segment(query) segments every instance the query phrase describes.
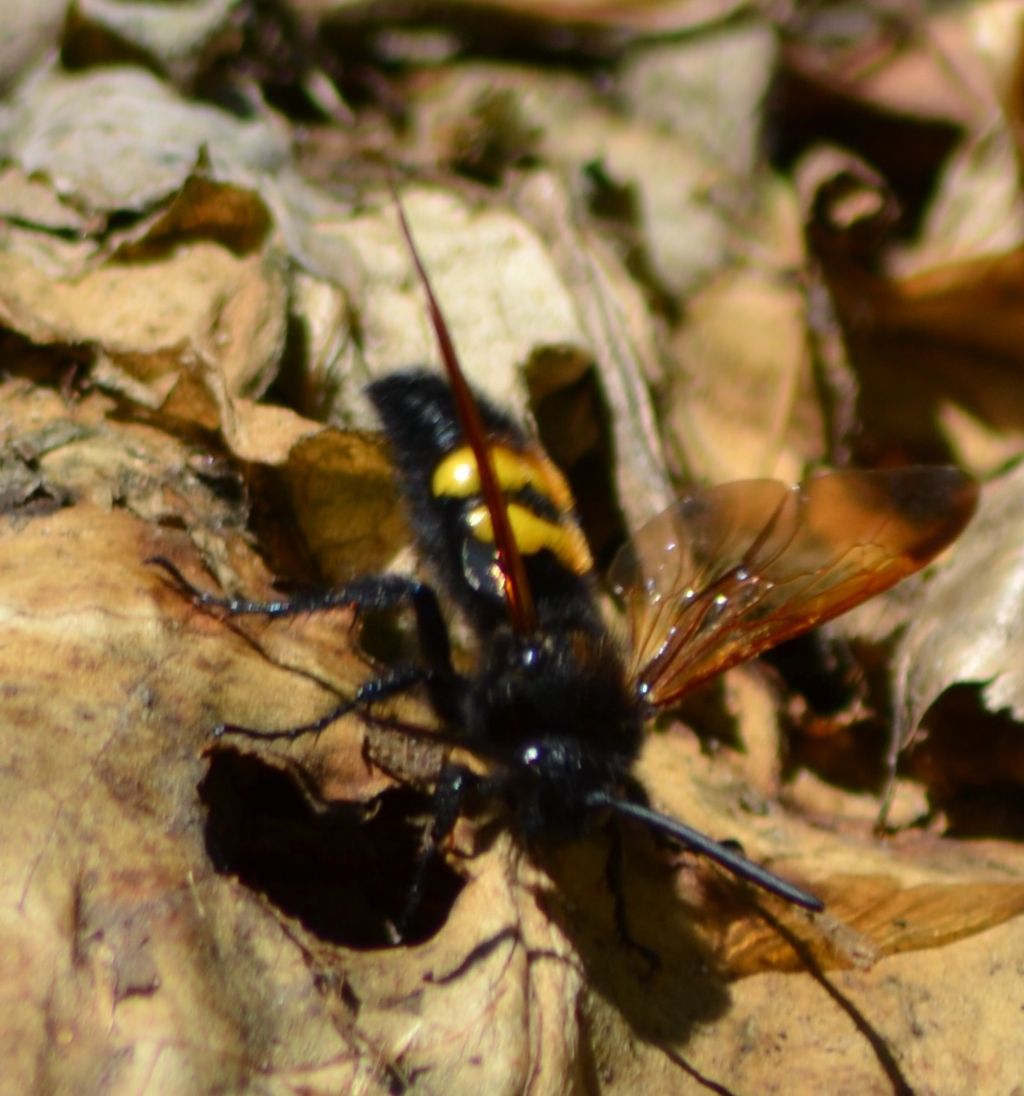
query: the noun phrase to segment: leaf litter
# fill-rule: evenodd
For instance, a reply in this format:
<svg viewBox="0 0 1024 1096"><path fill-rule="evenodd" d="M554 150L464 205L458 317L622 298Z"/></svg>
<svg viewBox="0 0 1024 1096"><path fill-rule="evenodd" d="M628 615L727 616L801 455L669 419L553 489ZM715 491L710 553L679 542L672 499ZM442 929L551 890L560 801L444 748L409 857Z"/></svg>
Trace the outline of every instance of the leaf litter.
<svg viewBox="0 0 1024 1096"><path fill-rule="evenodd" d="M289 748L210 737L221 721L273 729L316 717L368 676L371 667L349 612L275 623L198 611L145 559L165 554L199 587L257 596L411 561L386 457L358 392L369 376L432 356L429 334L379 170L332 163L335 189L299 177L284 116L260 109L246 124L137 67L92 68L86 55L78 73L39 69L5 103L1 306L7 374L0 391L5 657L3 903L7 1075L70 1089L385 1091L789 1091L972 1091L1004 1088L1022 1051L1014 1006L1024 885L1017 829L959 835L948 796L922 826L879 840L862 808L868 788L794 778L801 738L778 714L785 678L755 667L735 671L716 705L732 733L701 740L680 724L653 734L641 769L655 803L820 892L829 912L816 922L728 886L708 867L635 841L626 880L637 935L660 952L662 972L648 975L616 940L599 842L532 861L503 830L461 823L413 944L390 946L415 863L435 755L350 719ZM529 69L538 137L529 157L497 162L498 192L440 173L408 188L407 205L467 366L479 384L524 413L526 363L561 360L574 384L595 361L610 399L617 456L607 475L631 524L656 507L668 473L651 458L664 441L672 473L709 477L798 472L831 456L841 408L827 404L803 332L824 289L859 431L846 440L861 460L952 456L993 477L977 525L924 582L849 625L871 645L901 629L891 661L900 734L908 736L944 689L978 681L977 704L1016 717L1014 469L1013 361L1015 241L937 217L919 237L856 252L850 227L803 239L796 188L762 161L754 128L723 163L656 96L696 39L632 56L618 105L584 79ZM702 250L666 246L688 215L669 201L662 156L704 167ZM413 69L390 78L412 117L479 79L454 61L430 82ZM389 131L388 158L443 164L427 128ZM647 190L640 217L593 213L616 185ZM766 49L741 91L748 106L784 63ZM997 459L972 465L971 421L994 437ZM907 116L909 102L875 82L871 108ZM381 122L368 107L349 139L377 144ZM605 160L589 195L577 187L584 164ZM957 113L949 121L978 143L977 119ZM430 718L412 698L394 708L400 718ZM946 268L914 271L914 246ZM524 100L523 75L508 69L505 87ZM997 186L1003 157L977 161Z"/></svg>

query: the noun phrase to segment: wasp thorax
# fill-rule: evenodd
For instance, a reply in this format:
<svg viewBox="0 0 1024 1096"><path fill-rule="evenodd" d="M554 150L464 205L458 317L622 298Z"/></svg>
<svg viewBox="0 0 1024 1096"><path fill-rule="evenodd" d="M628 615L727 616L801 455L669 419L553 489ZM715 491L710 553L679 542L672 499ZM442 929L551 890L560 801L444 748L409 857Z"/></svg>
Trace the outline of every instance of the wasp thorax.
<svg viewBox="0 0 1024 1096"><path fill-rule="evenodd" d="M618 650L606 637L579 630L563 630L522 637L507 631L497 635L486 651L470 704L469 723L472 737L494 744L518 757L524 745L556 742L570 736L580 740L585 750L596 749L612 756L612 767L627 763L635 755L641 732L641 718L626 679L626 673Z"/></svg>

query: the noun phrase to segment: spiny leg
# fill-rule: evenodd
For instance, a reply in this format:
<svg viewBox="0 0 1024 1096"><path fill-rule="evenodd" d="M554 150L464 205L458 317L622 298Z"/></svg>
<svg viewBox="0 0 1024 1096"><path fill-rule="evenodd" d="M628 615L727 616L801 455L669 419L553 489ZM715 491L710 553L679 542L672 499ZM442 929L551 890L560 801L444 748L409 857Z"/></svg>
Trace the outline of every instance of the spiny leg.
<svg viewBox="0 0 1024 1096"><path fill-rule="evenodd" d="M441 772L431 799L432 822L417 861L405 906L397 926L399 939L405 939L408 930L422 903L429 870L434 863L444 843L451 834L460 815L467 797L488 797L494 783L493 778L482 777L461 766L448 764Z"/></svg>
<svg viewBox="0 0 1024 1096"><path fill-rule="evenodd" d="M293 741L307 734L317 734L344 716L401 693L429 680L433 673L428 667L405 665L391 670L387 675L365 682L353 696L313 721L288 728L267 731L233 724L220 724L214 728L214 738L228 735L245 737L267 741L285 740Z"/></svg>
<svg viewBox="0 0 1024 1096"><path fill-rule="evenodd" d="M228 734L268 740L294 740L306 734L318 733L349 712L362 709L421 684L427 684L440 711L451 707L446 702L457 676L452 665L450 641L434 588L411 577L400 575L362 576L339 588L289 599L263 602L242 598L224 597L200 590L187 580L175 564L164 557L156 556L146 561L166 571L178 586L198 607L220 610L230 615L293 616L341 607L350 607L362 612L382 611L409 606L415 615L418 642L425 661L425 666L402 665L362 685L354 695L317 719L305 724L276 731L265 731L228 724L219 725L213 733L218 737Z"/></svg>
<svg viewBox="0 0 1024 1096"><path fill-rule="evenodd" d="M416 618L418 638L425 657L430 665L439 670L451 670L450 642L436 594L432 587L411 577L397 574L361 576L338 588L285 599L262 602L243 598L224 597L201 590L190 583L176 566L165 557L153 556L145 562L158 566L169 574L176 584L198 607L222 610L229 615L262 615L272 617L294 616L342 607L350 607L362 612L384 611L407 606L411 608Z"/></svg>

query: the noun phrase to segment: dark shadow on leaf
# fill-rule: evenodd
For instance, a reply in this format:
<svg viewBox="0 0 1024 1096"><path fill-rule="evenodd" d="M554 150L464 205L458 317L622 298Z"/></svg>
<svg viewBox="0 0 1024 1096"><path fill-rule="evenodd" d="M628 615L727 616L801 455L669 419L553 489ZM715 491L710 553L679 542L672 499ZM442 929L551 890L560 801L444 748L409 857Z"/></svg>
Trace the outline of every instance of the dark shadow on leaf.
<svg viewBox="0 0 1024 1096"><path fill-rule="evenodd" d="M659 966L654 970L642 954L621 939L615 926L612 897L606 878L607 834L595 834L587 842L553 851L540 857L556 885L539 891L536 898L546 913L569 936L585 968L585 980L594 995L622 1014L639 1038L667 1047L682 1047L694 1029L723 1016L729 1007L728 977L696 930L692 912L676 895L673 877L676 867L647 834L629 831L624 836L624 892L628 930L638 946L655 954ZM600 1046L591 1050L600 1059Z"/></svg>
<svg viewBox="0 0 1024 1096"><path fill-rule="evenodd" d="M367 803L321 803L291 775L255 757L228 747L219 747L209 753L210 768L198 791L207 811L206 849L217 872L234 876L325 941L357 949L387 948L398 944L395 926L403 920L419 858L429 798L411 788L392 788ZM445 922L463 881L440 857L428 865L423 898L406 929L404 944L419 943L433 936Z"/></svg>

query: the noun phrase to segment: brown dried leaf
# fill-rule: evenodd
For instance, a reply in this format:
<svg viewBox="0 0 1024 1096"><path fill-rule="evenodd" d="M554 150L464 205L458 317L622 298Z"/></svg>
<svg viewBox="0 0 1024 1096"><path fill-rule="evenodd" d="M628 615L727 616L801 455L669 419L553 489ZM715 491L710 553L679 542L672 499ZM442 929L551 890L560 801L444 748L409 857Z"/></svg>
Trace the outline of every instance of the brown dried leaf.
<svg viewBox="0 0 1024 1096"><path fill-rule="evenodd" d="M759 108L770 91L777 51L777 37L769 21L740 20L725 30L651 43L630 52L621 69L621 91L629 123L622 130L635 132L648 124L654 133L671 134L675 144L693 150L704 172L698 189L686 186L687 198L677 195L675 202L688 200L699 209L701 189L715 187L714 212L721 216L725 203L741 207L750 196L738 194L739 188L748 189L759 158ZM641 163L634 165L645 175L652 165ZM653 187L664 185L664 180L650 180ZM663 220L658 226L664 231L671 226Z"/></svg>
<svg viewBox="0 0 1024 1096"><path fill-rule="evenodd" d="M836 877L818 888L827 903L828 914L816 919L813 926L788 927L783 919L741 920L714 926L709 934L720 939L716 952L731 973L739 976L772 970L804 970L811 964L820 969L859 967L868 969L887 955L946 946L1008 921L1024 912L1024 883L984 882L976 876L958 883L940 882L913 884L894 878L860 876ZM978 857L978 869L985 868L984 858Z"/></svg>
<svg viewBox="0 0 1024 1096"><path fill-rule="evenodd" d="M882 9L866 8L861 25L850 24L845 34L841 28L829 28L828 19L811 10L807 12L808 35L797 37L788 50L787 62L806 80L819 83L830 95L844 101L847 110L854 106L917 122L975 123L992 104L991 89L977 58L977 45L971 42L971 13L966 9L924 18L908 11L902 25L886 18ZM819 94L817 109L829 101Z"/></svg>
<svg viewBox="0 0 1024 1096"><path fill-rule="evenodd" d="M1014 845L993 842L973 846L954 841L908 835L894 841L884 841L871 834L873 818L862 821L833 820L831 830L816 829L769 806L779 789L759 788L761 799L749 785L741 785L721 754L713 763L700 756L697 744L681 735L655 736L645 750L640 771L656 803L706 833L737 838L751 856L802 882L826 900L828 916L866 938L879 957L900 951L935 946L980 931L1016 915L1024 898L1024 885L1014 881L1024 856ZM800 964L801 960L749 911L728 903L699 904L694 914L720 957L735 974ZM848 965L850 959L828 945L828 926L807 922L798 935L820 966ZM971 887L991 888L990 902L973 903ZM761 950L765 937L774 937L775 951ZM800 914L785 924L805 922Z"/></svg>
<svg viewBox="0 0 1024 1096"><path fill-rule="evenodd" d="M927 220L919 238L905 256L894 256L893 270L908 276L915 271L921 272L958 261L965 256L1003 253L1011 250L1020 242L1024 225L1024 208L1016 175L1016 153L1011 134L1005 126L996 126L966 141L955 153L937 185L937 193L929 207Z"/></svg>
<svg viewBox="0 0 1024 1096"><path fill-rule="evenodd" d="M337 581L353 575L379 571L407 537L388 454L379 437L329 431L305 438L290 450L283 474L301 532L322 573Z"/></svg>
<svg viewBox="0 0 1024 1096"><path fill-rule="evenodd" d="M31 262L11 252L0 254L0 320L39 344L60 343L93 346L101 358L96 375L102 382L153 408L169 399L172 412L207 425L215 425L217 396L262 392L274 377L283 344L285 289L277 262L261 253L239 259L217 244L198 242L155 262L105 265L82 277L70 280L49 277ZM180 371L185 375L185 388L172 395Z"/></svg>
<svg viewBox="0 0 1024 1096"><path fill-rule="evenodd" d="M119 73L41 78L42 112L19 98L18 192L11 201L34 231L5 237L7 256L34 256L34 269L101 273L109 290L130 291L116 264L86 270L106 246L136 275L198 249L246 277L223 281L191 328L157 324L160 339L103 323L117 296L94 296L96 317L47 313L48 280L8 318L30 337L57 344L85 332L121 402L90 394L74 407L25 383L0 387L5 440L0 582L8 627L5 744L4 902L5 1073L21 1091L45 1077L66 1088L467 1092L662 1091L945 1091L952 1076L974 1091L1011 1089L1024 1046L1015 1007L1021 939L1019 850L1013 845L875 841L836 788L836 812L809 823L778 807L777 733L764 694L752 705L764 725L748 788L726 752L707 758L681 729L650 739L642 770L655 802L827 895L833 920L809 924L766 901L759 907L704 863L673 865L640 834L629 836L626 884L635 935L660 953L665 969L650 976L616 938L601 838L535 861L485 824L461 824L447 863L467 881L459 896L449 868L432 887L431 935L413 947L386 946L410 882L435 754L343 722L312 742L209 746L209 730L222 719L273 730L320 714L370 674L345 611L273 623L200 612L143 558L159 550L201 587L269 597L275 587L254 551L243 501L211 492L192 452L159 427L127 422L125 396L220 432L231 454L254 466L269 524L297 523L323 574L373 567L403 538L379 441L326 430L303 413L362 426L353 395L369 374L435 356L418 293L388 205L352 220L344 204L293 180L267 122L254 163L231 145L245 134L224 115L174 100L169 112L194 139L177 142L138 133L139 111L166 122L160 84L131 75L138 102L122 114ZM445 189L410 190L409 215L469 366L506 406L524 406L518 368L541 361L577 369L591 352L601 364L628 473L619 474L623 506L642 508L661 487L657 440L644 381L662 381L663 352L642 293L555 176L539 169L510 189L533 227L506 213L472 213ZM718 271L727 231L713 214L694 232L679 164L697 179L708 164L672 136L620 119L608 131L616 175L644 189L642 224L663 285L692 285L693 271ZM567 164L572 180L600 144L608 104L579 111L567 95L564 119L551 110L537 156ZM799 303L770 267L722 297L785 315L780 389L804 391L793 333ZM301 323L284 383L298 411L255 404L282 346L267 335ZM132 228L68 253L45 251L54 229L102 233L107 213L140 212ZM792 424L814 423L810 441L785 433L785 461L818 449L817 421L803 403ZM756 236L801 265L800 248L770 220ZM684 18L676 6L654 4L638 16L595 10L592 20ZM22 190L34 165L55 178L54 191ZM674 75L674 42L645 71ZM395 712L417 723L426 714L412 697ZM116 106L92 127L100 87ZM736 159L755 163L747 128ZM124 190L106 177L126 162ZM758 424L774 444L778 417ZM162 296L156 277L136 289Z"/></svg>
<svg viewBox="0 0 1024 1096"><path fill-rule="evenodd" d="M896 447L901 452L935 453L935 436L945 407L952 403L991 430L1001 433L1012 451L1024 435L1024 408L1016 378L1020 365L1020 279L1023 253L1018 251L962 262L896 283L840 263L829 270L829 284L848 336L851 360L855 362L860 384L860 415L870 422L876 445Z"/></svg>
<svg viewBox="0 0 1024 1096"><path fill-rule="evenodd" d="M16 1088L30 1089L42 1068L56 1085L71 1090L101 1084L119 1092L146 1083L173 1089L200 1075L235 1088L239 1078L237 1024L228 1018L263 1001L269 1010L295 998L287 986L305 967L297 955L257 902L235 903L232 883L215 876L202 841L203 825L196 790L204 774L198 751L219 711L289 720L297 709L323 702L320 686L272 666L218 624L195 613L140 561L156 547L153 528L126 513L82 502L44 518L6 520L0 547L5 622L4 675L8 684L2 724L5 794L9 802L2 842L4 893L0 914L4 939L5 1075ZM304 1020L305 1047L320 1046L327 1060L352 1049L321 1009L312 1008ZM250 976L253 961L275 969L272 1006L267 981ZM254 680L269 691L255 697Z"/></svg>
<svg viewBox="0 0 1024 1096"><path fill-rule="evenodd" d="M795 483L808 463L823 457L823 425L814 392L806 333L805 305L801 291L769 272L749 269L724 273L691 300L687 325L680 330L677 346L681 370L674 385L667 423L682 450L682 463L688 474L701 482L726 482L737 479L775 477Z"/></svg>
<svg viewBox="0 0 1024 1096"><path fill-rule="evenodd" d="M864 1093L1012 1090L1022 1043L1015 1015L1016 954L1021 945L1024 922L1021 918L937 952L918 952L892 957L868 972L850 971L810 978L774 973L746 978L734 990L727 1014L699 1030L680 1054L690 1073L697 1072L697 1083L680 1082L679 1091L701 1093L708 1079L732 1092L793 1092L830 1090L843 1096ZM975 991L980 977L985 989Z"/></svg>
<svg viewBox="0 0 1024 1096"><path fill-rule="evenodd" d="M0 212L10 222L30 225L52 231L85 235L92 226L90 217L69 203L62 200L49 183L26 172L15 164L6 164L0 172Z"/></svg>

